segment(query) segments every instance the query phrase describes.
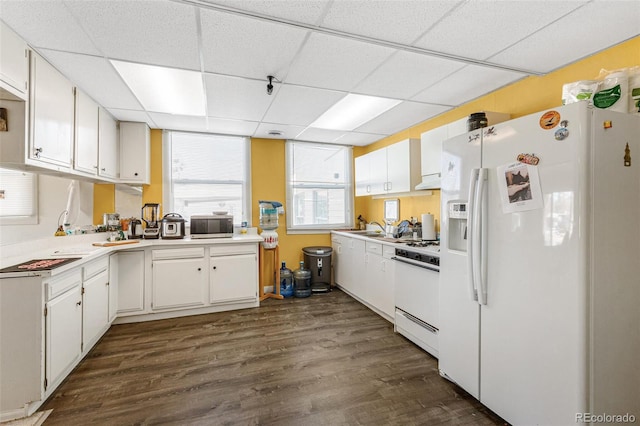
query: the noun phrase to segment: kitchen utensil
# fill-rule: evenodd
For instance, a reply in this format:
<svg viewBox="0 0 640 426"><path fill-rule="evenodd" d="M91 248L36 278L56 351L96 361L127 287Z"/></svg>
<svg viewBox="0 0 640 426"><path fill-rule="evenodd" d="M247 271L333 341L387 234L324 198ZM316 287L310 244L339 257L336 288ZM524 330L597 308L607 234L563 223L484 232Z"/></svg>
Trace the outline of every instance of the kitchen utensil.
<svg viewBox="0 0 640 426"><path fill-rule="evenodd" d="M156 203L146 203L143 207L141 212L142 220L144 221L146 226L143 232L143 238L148 239L155 239L159 238L160 234L159 221L158 219L159 215L159 210L160 204Z"/></svg>

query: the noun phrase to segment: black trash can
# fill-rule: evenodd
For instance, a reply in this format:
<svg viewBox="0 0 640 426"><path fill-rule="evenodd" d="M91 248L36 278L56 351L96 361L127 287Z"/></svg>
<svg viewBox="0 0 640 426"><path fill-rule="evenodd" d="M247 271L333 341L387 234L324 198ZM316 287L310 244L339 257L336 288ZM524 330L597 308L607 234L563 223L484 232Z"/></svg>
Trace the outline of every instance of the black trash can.
<svg viewBox="0 0 640 426"><path fill-rule="evenodd" d="M313 293L331 292L331 268L332 264L331 260L332 252L332 248L324 246L303 247L304 261L305 265L311 272L311 289Z"/></svg>

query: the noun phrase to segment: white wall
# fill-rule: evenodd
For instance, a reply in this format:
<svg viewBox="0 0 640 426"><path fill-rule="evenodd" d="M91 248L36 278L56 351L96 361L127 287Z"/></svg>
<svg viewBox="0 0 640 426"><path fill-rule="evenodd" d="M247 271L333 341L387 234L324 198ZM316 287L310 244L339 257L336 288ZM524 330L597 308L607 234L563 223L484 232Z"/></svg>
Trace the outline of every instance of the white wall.
<svg viewBox="0 0 640 426"><path fill-rule="evenodd" d="M0 225L0 245L4 245L53 236L57 228L59 215L66 209L68 189L71 180L59 177L38 175L38 223L34 225ZM90 225L93 221L93 184L80 181L79 202L79 212L76 221L71 225L75 226ZM3 257L7 254L2 252Z"/></svg>

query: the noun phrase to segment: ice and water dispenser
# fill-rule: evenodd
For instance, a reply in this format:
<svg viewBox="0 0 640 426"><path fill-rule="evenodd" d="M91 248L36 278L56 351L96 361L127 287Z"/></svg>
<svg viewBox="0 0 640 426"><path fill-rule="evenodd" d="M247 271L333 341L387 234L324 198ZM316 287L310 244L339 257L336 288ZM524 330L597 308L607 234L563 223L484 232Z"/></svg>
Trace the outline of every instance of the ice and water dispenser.
<svg viewBox="0 0 640 426"><path fill-rule="evenodd" d="M455 250L465 252L467 251L467 223L468 213L467 208L468 206L466 202L453 201L448 203L448 218L449 222L448 230L449 228L447 245L450 250Z"/></svg>

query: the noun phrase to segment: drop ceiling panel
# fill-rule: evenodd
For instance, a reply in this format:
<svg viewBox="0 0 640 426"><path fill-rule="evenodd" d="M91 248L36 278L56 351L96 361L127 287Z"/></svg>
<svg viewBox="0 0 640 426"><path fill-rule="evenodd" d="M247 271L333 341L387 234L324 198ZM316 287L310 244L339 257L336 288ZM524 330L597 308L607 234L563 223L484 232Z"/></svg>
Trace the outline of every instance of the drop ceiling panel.
<svg viewBox="0 0 640 426"><path fill-rule="evenodd" d="M266 91L266 82L209 74L205 74L205 82L207 93L207 102L208 116L213 117L250 120L253 121L260 121L264 115L280 89L280 85L275 85L273 95L268 95Z"/></svg>
<svg viewBox="0 0 640 426"><path fill-rule="evenodd" d="M2 0L0 4L0 18L32 46L46 48L70 51L96 55L100 53L87 37L82 28L60 0L46 1Z"/></svg>
<svg viewBox="0 0 640 426"><path fill-rule="evenodd" d="M106 108L112 108L134 110L142 110L142 107L112 66L106 59L99 57L42 49L38 51L75 85L79 87L101 105Z"/></svg>
<svg viewBox="0 0 640 426"><path fill-rule="evenodd" d="M435 116L449 109L447 106L425 104L417 102L404 101L395 107L356 129L359 132L389 135L405 129L413 125Z"/></svg>
<svg viewBox="0 0 640 426"><path fill-rule="evenodd" d="M169 130L177 130L188 131L203 132L207 131L207 117L184 116L169 114L151 112L149 115L150 117L160 129Z"/></svg>
<svg viewBox="0 0 640 426"><path fill-rule="evenodd" d="M408 0L397 1L379 0L335 0L322 22L322 27L360 35L378 39L411 45L460 1L438 1Z"/></svg>
<svg viewBox="0 0 640 426"><path fill-rule="evenodd" d="M379 96L403 99L410 98L455 71L462 68L464 64L460 62L451 61L404 51L399 51L354 88L354 92Z"/></svg>
<svg viewBox="0 0 640 426"><path fill-rule="evenodd" d="M519 67L525 67L542 72L548 72L588 56L594 53L612 46L624 40L640 35L640 1L614 1L604 0L587 4L561 20L556 22L506 50L489 59L496 63ZM596 77L595 75L583 76L587 79Z"/></svg>
<svg viewBox="0 0 640 426"><path fill-rule="evenodd" d="M314 25L319 23L327 6L332 0L281 1L265 0L205 0L205 2L214 5L219 5L242 10L266 16Z"/></svg>
<svg viewBox="0 0 640 426"><path fill-rule="evenodd" d="M418 41L416 45L427 49L482 60L486 59L552 22L562 18L566 14L583 5L586 1L477 1L468 1L447 16Z"/></svg>
<svg viewBox="0 0 640 426"><path fill-rule="evenodd" d="M209 117L208 120L208 125L207 129L202 131L207 131L213 133L233 135L249 136L253 135L259 123L250 121L234 120Z"/></svg>
<svg viewBox="0 0 640 426"><path fill-rule="evenodd" d="M387 136L383 135L366 133L350 132L335 140L334 142L340 144L358 146L363 146L368 145L377 141Z"/></svg>
<svg viewBox="0 0 640 426"><path fill-rule="evenodd" d="M298 135L304 131L305 127L301 126L288 125L284 124L268 123L262 122L264 123L260 123L253 136L260 138L283 139L295 139ZM275 130L282 132L282 135L269 135L269 132Z"/></svg>
<svg viewBox="0 0 640 426"><path fill-rule="evenodd" d="M293 59L303 42L308 32L304 30L284 25L207 10L201 10L203 55L205 71L223 74L236 75L266 80L267 75L273 75L282 80L286 74Z"/></svg>
<svg viewBox="0 0 640 426"><path fill-rule="evenodd" d="M331 143L337 139L343 136L346 132L342 131L313 128L306 128L302 133L298 135L296 139L303 141L320 142Z"/></svg>
<svg viewBox="0 0 640 426"><path fill-rule="evenodd" d="M336 102L347 94L341 92L317 89L305 87L288 85L281 86L272 104L264 118L264 121L275 123L286 123L296 125L307 126Z"/></svg>
<svg viewBox="0 0 640 426"><path fill-rule="evenodd" d="M138 111L119 109L111 108L106 109L119 121L144 122L148 124L150 128L157 128L156 124L151 119L147 113L143 111Z"/></svg>
<svg viewBox="0 0 640 426"><path fill-rule="evenodd" d="M145 1L134 0L118 1L93 1L75 0L65 2L73 13L82 21L85 30L104 54L110 58L195 70L200 70L195 7L165 0Z"/></svg>
<svg viewBox="0 0 640 426"><path fill-rule="evenodd" d="M469 101L486 94L525 77L525 74L472 65L469 65L461 70L444 79L437 84L427 89L412 99L415 100L430 103L454 106L458 106ZM560 93L557 98L560 99Z"/></svg>
<svg viewBox="0 0 640 426"><path fill-rule="evenodd" d="M314 33L310 37L297 57L286 79L287 83L316 87L350 91L365 77L372 72L395 51L388 48L343 38Z"/></svg>

